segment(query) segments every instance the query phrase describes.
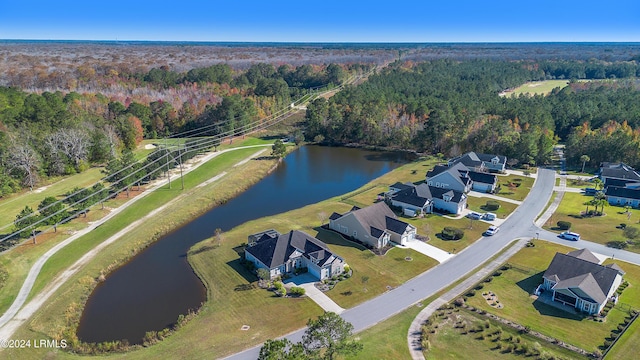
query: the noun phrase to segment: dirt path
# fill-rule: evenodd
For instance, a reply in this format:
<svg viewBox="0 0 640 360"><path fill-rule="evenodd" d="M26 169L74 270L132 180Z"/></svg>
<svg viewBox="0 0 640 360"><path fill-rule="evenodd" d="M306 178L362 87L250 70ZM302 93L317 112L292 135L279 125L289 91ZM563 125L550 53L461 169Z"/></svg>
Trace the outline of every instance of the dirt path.
<svg viewBox="0 0 640 360"><path fill-rule="evenodd" d="M45 287L42 292L36 295L27 305L23 306L43 266L50 257L80 237L90 232L153 191L167 184L167 179L158 182L146 191L127 202L113 211L103 218L84 229L79 231L70 237L55 246L40 257L31 268L16 298L10 307L0 318L0 339L10 339L13 333L41 307L55 292L61 286L73 275L79 271L83 266L91 260L104 248L117 240L135 227L140 225L147 219L177 202L188 194L183 194L179 196L129 225L88 252ZM184 171L185 174L197 168L220 154L231 151L248 148L270 146L270 144L247 146L229 149L213 153L197 159L195 164ZM253 154L243 161L253 158L256 154Z"/></svg>

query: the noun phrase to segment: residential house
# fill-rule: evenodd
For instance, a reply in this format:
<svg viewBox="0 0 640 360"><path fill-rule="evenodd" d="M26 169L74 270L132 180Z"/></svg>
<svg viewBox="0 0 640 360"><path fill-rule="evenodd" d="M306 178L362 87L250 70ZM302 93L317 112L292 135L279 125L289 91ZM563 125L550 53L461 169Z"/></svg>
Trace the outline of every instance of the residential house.
<svg viewBox="0 0 640 360"><path fill-rule="evenodd" d="M610 205L629 206L635 208L640 208L640 189L636 188L623 187L611 186L607 186L604 191L607 200Z"/></svg>
<svg viewBox="0 0 640 360"><path fill-rule="evenodd" d="M498 178L495 174L481 172L469 171L468 174L469 178L473 181L472 190L479 192L490 193L494 193L498 184Z"/></svg>
<svg viewBox="0 0 640 360"><path fill-rule="evenodd" d="M455 164L450 166L440 165L436 165L433 170L427 172L426 177L426 183L430 186L452 190L464 193L468 193L472 188L473 182L469 176L469 171L463 164Z"/></svg>
<svg viewBox="0 0 640 360"><path fill-rule="evenodd" d="M459 214L466 208L467 200L467 196L465 193L445 187L440 187L430 186L425 183L417 185L411 183L401 184L396 184L390 186L390 190L385 195L386 199L391 205L400 207L406 215L410 215L424 213L430 213L436 210L443 212L454 214Z"/></svg>
<svg viewBox="0 0 640 360"><path fill-rule="evenodd" d="M386 246L392 241L398 244L404 245L408 242L414 240L416 235L416 228L412 225L397 219L398 218L385 202L379 202L370 206L361 209L357 207L344 214L333 213L330 217L329 228L334 230L342 234L353 238L365 244L374 248L380 248Z"/></svg>
<svg viewBox="0 0 640 360"><path fill-rule="evenodd" d="M550 265L543 275L544 281L540 288L552 292L552 300L571 306L580 311L590 314L597 314L602 310L608 300L612 299L616 290L621 283L624 272L620 267L614 264L603 266L595 255L588 250L584 249L570 252L566 254L556 253Z"/></svg>
<svg viewBox="0 0 640 360"><path fill-rule="evenodd" d="M449 167L458 163L462 164L470 170L478 172L498 172L503 173L506 168L506 164L507 160L505 156L488 154L482 154L473 152L469 152L460 156L453 158L448 161Z"/></svg>
<svg viewBox="0 0 640 360"><path fill-rule="evenodd" d="M341 257L335 254L321 241L302 231L293 230L283 235L272 229L248 236L248 245L245 250L245 259L254 263L257 268L263 268L269 270L272 279L282 275L291 273L300 268L307 268L309 273L320 280L326 279L343 272L345 263Z"/></svg>
<svg viewBox="0 0 640 360"><path fill-rule="evenodd" d="M627 180L635 182L640 182L640 174L632 167L623 163L614 163L604 162L600 164L599 176L602 181L606 183L608 179L614 179Z"/></svg>
<svg viewBox="0 0 640 360"><path fill-rule="evenodd" d="M444 188L432 187L428 187L432 195L433 208L442 212L459 215L467 207L467 196L465 193Z"/></svg>
<svg viewBox="0 0 640 360"><path fill-rule="evenodd" d="M411 216L418 214L432 213L432 196L428 185L424 184L416 185L409 183L403 184L397 183L390 186L390 190L385 195L385 199L394 206L402 208L404 214Z"/></svg>

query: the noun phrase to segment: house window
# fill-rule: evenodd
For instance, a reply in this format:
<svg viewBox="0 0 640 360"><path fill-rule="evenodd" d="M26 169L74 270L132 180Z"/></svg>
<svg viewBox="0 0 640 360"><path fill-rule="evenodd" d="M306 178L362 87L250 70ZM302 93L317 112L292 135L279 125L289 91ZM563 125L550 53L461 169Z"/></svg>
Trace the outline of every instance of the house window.
<svg viewBox="0 0 640 360"><path fill-rule="evenodd" d="M357 231L353 231L353 237L357 237Z"/></svg>

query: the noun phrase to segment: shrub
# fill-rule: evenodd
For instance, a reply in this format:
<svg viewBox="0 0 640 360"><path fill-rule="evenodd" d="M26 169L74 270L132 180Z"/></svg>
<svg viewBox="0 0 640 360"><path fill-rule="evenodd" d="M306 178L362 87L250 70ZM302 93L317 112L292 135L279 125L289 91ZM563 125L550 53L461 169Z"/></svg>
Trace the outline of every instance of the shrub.
<svg viewBox="0 0 640 360"><path fill-rule="evenodd" d="M475 290L472 290L468 291L465 295L465 296L470 297L474 296L475 294Z"/></svg>
<svg viewBox="0 0 640 360"><path fill-rule="evenodd" d="M636 228L638 227L629 226L625 226L624 231L623 229L623 234L626 238L631 239L635 239L639 237L640 237L640 229Z"/></svg>
<svg viewBox="0 0 640 360"><path fill-rule="evenodd" d="M289 292L291 295L296 296L301 296L305 295L305 289L301 287L292 287Z"/></svg>
<svg viewBox="0 0 640 360"><path fill-rule="evenodd" d="M345 273L349 273L351 270L351 269L349 265L345 265L344 267L344 271Z"/></svg>
<svg viewBox="0 0 640 360"><path fill-rule="evenodd" d="M625 223L621 223L619 227L624 230L625 229L627 225Z"/></svg>
<svg viewBox="0 0 640 360"><path fill-rule="evenodd" d="M562 230L569 230L571 227L571 222L565 221L558 221L557 224L558 228Z"/></svg>
<svg viewBox="0 0 640 360"><path fill-rule="evenodd" d="M606 243L606 246L613 248L620 249L624 249L628 247L628 245L626 241L610 241Z"/></svg>
<svg viewBox="0 0 640 360"><path fill-rule="evenodd" d="M476 290L480 290L483 289L484 285L483 284L480 284L476 285L474 289Z"/></svg>
<svg viewBox="0 0 640 360"><path fill-rule="evenodd" d="M457 240L462 239L464 235L464 231L461 229L453 227L445 227L442 231L441 235L444 239L449 240Z"/></svg>
<svg viewBox="0 0 640 360"><path fill-rule="evenodd" d="M484 207L487 211L494 211L499 209L500 205L497 201L496 201L491 200L487 201Z"/></svg>
<svg viewBox="0 0 640 360"><path fill-rule="evenodd" d="M465 301L464 298L460 297L458 298L454 301L454 305L459 307L464 305Z"/></svg>

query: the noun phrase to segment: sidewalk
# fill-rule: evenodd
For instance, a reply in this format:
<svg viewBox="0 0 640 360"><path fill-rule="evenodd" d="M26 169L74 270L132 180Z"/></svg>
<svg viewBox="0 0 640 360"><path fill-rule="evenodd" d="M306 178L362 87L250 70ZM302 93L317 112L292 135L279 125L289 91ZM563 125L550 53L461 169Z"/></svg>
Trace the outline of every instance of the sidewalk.
<svg viewBox="0 0 640 360"><path fill-rule="evenodd" d="M550 205L545 211L535 222L535 226L541 227L548 221L558 208L561 201L564 195L566 188L566 176L560 176L560 185L553 188L557 193L553 201Z"/></svg>
<svg viewBox="0 0 640 360"><path fill-rule="evenodd" d="M504 197L499 196L486 193L482 193L475 191L471 191L467 194L470 196L477 197L484 197L493 199L510 203L518 205L522 204L522 201L515 200Z"/></svg>

